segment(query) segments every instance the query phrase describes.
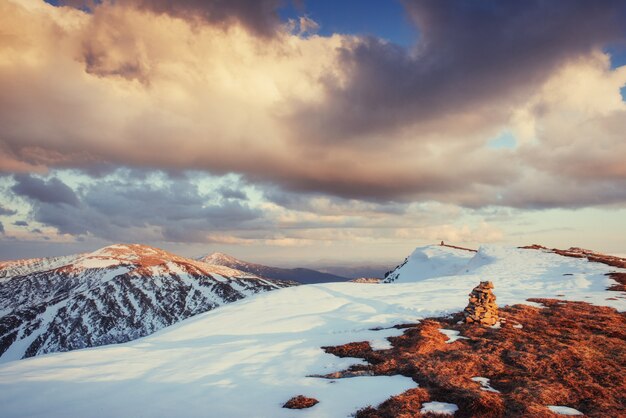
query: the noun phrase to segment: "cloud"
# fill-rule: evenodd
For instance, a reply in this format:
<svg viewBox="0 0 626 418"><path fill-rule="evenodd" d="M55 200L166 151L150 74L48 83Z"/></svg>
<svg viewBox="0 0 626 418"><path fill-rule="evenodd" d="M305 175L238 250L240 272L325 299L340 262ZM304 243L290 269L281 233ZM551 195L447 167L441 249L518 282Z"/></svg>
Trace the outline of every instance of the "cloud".
<svg viewBox="0 0 626 418"><path fill-rule="evenodd" d="M17 227L13 232L19 241L49 239L63 242L80 239L84 240L145 242L196 243L252 246L257 245L298 247L316 245L329 245L333 242L362 242L412 236L426 238L435 236L441 239L476 237L475 228L455 225L462 215L458 207L434 203L415 204L374 203L330 197L318 194L298 195L290 194L272 187L268 189L248 184L231 176L207 179L201 172L175 176L164 173L117 170L100 178L94 178L67 170L55 172L44 178L30 177L48 185L52 179L72 179L72 189L79 202L75 206L63 205L27 195L5 196L9 200L21 197L18 203L29 220L29 232ZM245 199L233 198L231 192L244 191L252 197ZM13 225L26 226L22 220ZM398 231L407 231L404 236ZM17 193L9 188L10 193Z"/></svg>
<svg viewBox="0 0 626 418"><path fill-rule="evenodd" d="M407 0L403 2L421 34L413 52L376 38L360 39L343 44L339 58L341 67L349 69L350 77L342 81L330 78L326 81L326 100L319 103L305 104L294 112L293 123L305 131L308 138L322 140L328 143L350 140L358 141L373 131L387 132L413 124L420 124L422 130L432 129L433 119L451 122L450 117L458 117L469 111L482 123L505 118L507 109L524 98L550 76L552 71L565 61L587 54L593 49L624 37L626 5L620 0L597 3L575 0L565 4L535 0L520 2L515 0L491 1L467 1Z"/></svg>
<svg viewBox="0 0 626 418"><path fill-rule="evenodd" d="M72 206L78 206L78 199L73 190L60 180L54 177L45 181L27 174L16 174L14 177L16 184L10 189L18 195L33 199L42 203L46 203L55 205L60 204L64 204Z"/></svg>
<svg viewBox="0 0 626 418"><path fill-rule="evenodd" d="M28 226L28 222L24 221L15 221L13 224L13 225L18 226L26 227Z"/></svg>
<svg viewBox="0 0 626 418"><path fill-rule="evenodd" d="M286 204L308 206L331 212L338 201L368 201L341 205L345 208L371 204L372 210L398 210L413 201L435 201L474 208L495 205L522 207L578 206L625 202L621 189L625 175L619 160L624 115L619 89L625 82L623 69L611 69L601 47L624 36L623 1L550 3L545 1L405 2L407 11L421 34L412 50L372 38L348 36L300 36L273 20L276 2L184 2L104 1L88 14L73 8L56 8L37 1L0 2L0 24L8 35L0 45L0 171L33 173L58 168L77 168L101 177L119 167L178 172L197 170L217 175L236 172L251 184L305 196L305 201ZM39 201L49 221L66 230L86 232L89 228L50 208L52 201ZM491 149L484 145L505 129L511 130L520 144L513 149ZM38 183L20 192L31 199L73 199L45 195L46 189L60 185ZM182 236L195 227L190 224L151 231L157 235ZM580 87L594 79L592 94ZM236 192L223 195L237 201Z"/></svg>
<svg viewBox="0 0 626 418"><path fill-rule="evenodd" d="M247 197L246 193L241 190L226 186L224 186L219 189L219 191L223 198L229 199L246 200L247 200L248 197Z"/></svg>
<svg viewBox="0 0 626 418"><path fill-rule="evenodd" d="M174 1L164 0L106 0L102 1L86 0L64 0L59 3L80 8L87 8L97 14L99 8L114 3L123 7L130 7L153 12L159 14L164 14L188 20L197 20L227 28L233 24L240 24L260 35L267 36L273 35L280 23L277 10L283 3L281 0L178 0Z"/></svg>
<svg viewBox="0 0 626 418"><path fill-rule="evenodd" d="M9 216L14 215L18 212L17 211L5 208L4 206L0 205L0 216Z"/></svg>
<svg viewBox="0 0 626 418"><path fill-rule="evenodd" d="M314 34L320 29L320 25L314 20L307 16L301 16L299 19L299 35Z"/></svg>
<svg viewBox="0 0 626 418"><path fill-rule="evenodd" d="M23 187L12 187L14 192L30 199L33 219L43 225L56 228L60 234L67 234L75 236L90 236L113 241L144 241L153 240L177 242L206 242L210 232L241 228L245 229L247 224L255 221L261 216L261 212L237 200L220 200L220 193L204 194L186 178L153 177L139 178L125 170L103 178L94 180L80 187L80 198L72 192L77 201L71 206L57 204L56 200L46 199L39 193L21 193ZM29 177L30 183L51 185L56 178L45 180Z"/></svg>
<svg viewBox="0 0 626 418"><path fill-rule="evenodd" d="M5 229L3 224L2 223L1 221L0 223L0 233L1 235L5 235Z"/></svg>

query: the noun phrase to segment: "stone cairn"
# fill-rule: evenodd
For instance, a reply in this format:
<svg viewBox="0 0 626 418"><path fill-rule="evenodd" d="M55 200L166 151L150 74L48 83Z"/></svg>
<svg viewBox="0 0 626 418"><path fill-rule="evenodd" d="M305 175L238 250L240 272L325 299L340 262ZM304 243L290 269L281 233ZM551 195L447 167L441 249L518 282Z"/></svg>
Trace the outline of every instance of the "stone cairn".
<svg viewBox="0 0 626 418"><path fill-rule="evenodd" d="M464 309L465 323L476 323L490 326L494 325L499 321L498 312L498 307L495 302L496 298L492 291L494 287L493 283L489 281L484 281L474 288L469 295L469 305Z"/></svg>

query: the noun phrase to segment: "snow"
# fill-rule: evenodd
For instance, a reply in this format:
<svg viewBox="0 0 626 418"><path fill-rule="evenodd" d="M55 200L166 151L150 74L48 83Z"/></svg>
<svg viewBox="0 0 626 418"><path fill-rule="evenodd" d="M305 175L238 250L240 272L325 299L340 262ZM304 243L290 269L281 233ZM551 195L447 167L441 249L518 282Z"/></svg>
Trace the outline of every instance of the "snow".
<svg viewBox="0 0 626 418"><path fill-rule="evenodd" d="M342 370L363 360L337 357L326 353L319 347L368 340L377 348L388 347L387 337L402 334L393 325L458 312L466 306L469 291L482 280L491 280L500 305L524 303L527 298L563 295L560 300L582 300L626 311L624 294L604 290L610 283L604 273L619 270L604 265L532 250L483 246L477 254L439 247L424 252L430 254L430 274L443 273L443 277L407 276L402 272L394 284L333 283L292 287L253 296L194 317L147 337L129 343L37 357L0 364L0 401L4 417L121 416L202 416L237 417L293 417L295 412L280 408L289 398L300 394L318 399L320 403L309 410L296 411L300 417L346 417L365 406L375 405L416 385L411 379L401 376L368 376L334 380L310 377ZM430 411L454 413L456 405L431 402L423 405ZM449 330L441 330L450 337L459 337ZM450 265L436 267L435 260ZM615 295L618 300L605 300Z"/></svg>
<svg viewBox="0 0 626 418"><path fill-rule="evenodd" d="M501 393L499 391L491 387L490 383L490 379L483 377L474 377L470 380L477 382L481 385L481 390L497 393Z"/></svg>
<svg viewBox="0 0 626 418"><path fill-rule="evenodd" d="M571 416L582 415L584 414L574 408L563 406L558 406L548 405L548 408L553 412L560 415L567 415Z"/></svg>
<svg viewBox="0 0 626 418"><path fill-rule="evenodd" d="M417 248L405 265L389 275L397 277L394 283L424 283L434 279L441 283L441 292L449 292L457 284L466 283L466 294L481 281L490 280L496 285L494 291L499 305L511 304L511 300L520 300L513 294L519 291L522 298L558 298L564 300L578 300L600 305L613 307L620 311L626 311L626 299L616 291L607 293L606 288L616 283L605 274L610 272L626 270L588 261L584 259L566 257L556 254L537 250L498 246L481 246L477 253L439 246ZM440 271L445 273L456 270L456 276L425 278L428 274L419 272L420 267L428 272ZM619 299L614 301L604 300L609 296ZM538 306L531 302L524 302L530 305ZM450 255L446 256L445 251L450 251ZM460 266L464 259L465 265Z"/></svg>
<svg viewBox="0 0 626 418"><path fill-rule="evenodd" d="M427 402L422 404L422 407L420 411L423 414L428 412L440 414L445 415L454 415L455 412L458 411L458 406L454 404L450 403L438 402Z"/></svg>
<svg viewBox="0 0 626 418"><path fill-rule="evenodd" d="M300 394L314 397L321 402L312 409L298 414L304 417L336 417L349 416L361 407L382 402L389 397L416 386L412 379L401 376L383 377L369 376L337 380L308 377L313 374L325 374L343 369L359 361L355 359L342 359L323 352L320 346L340 344L356 340L369 340L399 334L396 329L374 331L369 328L388 324L399 317L413 322L424 315L403 305L395 309L395 302L405 286L387 286L382 300L372 299L371 286L345 283L336 285L300 286L258 295L198 316L148 337L131 343L45 356L9 363L0 368L0 401L4 416L135 416L140 413L146 416L177 416L205 416L209 404L212 416L229 417L251 416L266 417L291 417L294 413L279 407L291 397ZM31 391L30 400L24 403L25 393Z"/></svg>
<svg viewBox="0 0 626 418"><path fill-rule="evenodd" d="M406 263L399 269L391 273L387 280L392 281L396 280L396 276L401 276L403 281L419 281L430 278L456 274L460 272L474 256L474 252L441 246L428 246L426 247L418 247L409 257Z"/></svg>
<svg viewBox="0 0 626 418"><path fill-rule="evenodd" d="M440 332L448 337L448 339L445 343L451 343L456 341L460 339L469 339L466 337L460 336L460 332L455 330L443 329L439 329Z"/></svg>
<svg viewBox="0 0 626 418"><path fill-rule="evenodd" d="M97 257L89 256L84 258L77 261L73 266L79 269L88 269L107 268L120 265L123 262L120 260L115 258L103 257Z"/></svg>
<svg viewBox="0 0 626 418"><path fill-rule="evenodd" d="M48 306L44 312L37 316L42 325L28 336L24 337L24 326L21 327L15 343L11 344L9 348L0 356L0 363L4 363L21 359L25 354L26 351L33 341L43 333L47 326L54 318L58 310L65 305L66 301L62 301L54 305Z"/></svg>

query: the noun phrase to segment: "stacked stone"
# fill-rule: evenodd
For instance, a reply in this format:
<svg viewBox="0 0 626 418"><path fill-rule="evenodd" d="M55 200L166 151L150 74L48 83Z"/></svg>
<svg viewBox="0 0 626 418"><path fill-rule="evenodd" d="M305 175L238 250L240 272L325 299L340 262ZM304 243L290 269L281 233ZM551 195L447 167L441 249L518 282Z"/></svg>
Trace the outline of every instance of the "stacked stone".
<svg viewBox="0 0 626 418"><path fill-rule="evenodd" d="M467 323L476 323L484 325L494 325L499 321L498 312L498 307L496 303L496 297L491 290L495 287L491 281L484 281L474 288L469 295L469 305L464 309L465 321Z"/></svg>

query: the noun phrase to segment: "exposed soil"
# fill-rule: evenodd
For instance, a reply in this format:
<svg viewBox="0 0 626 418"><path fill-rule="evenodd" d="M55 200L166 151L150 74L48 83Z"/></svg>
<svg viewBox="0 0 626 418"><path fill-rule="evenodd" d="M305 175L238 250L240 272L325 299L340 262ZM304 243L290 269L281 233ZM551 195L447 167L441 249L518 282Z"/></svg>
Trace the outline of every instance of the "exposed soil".
<svg viewBox="0 0 626 418"><path fill-rule="evenodd" d="M294 409L304 409L309 408L319 403L318 399L306 397L302 395L299 395L292 398L283 405L283 408Z"/></svg>
<svg viewBox="0 0 626 418"><path fill-rule="evenodd" d="M544 308L516 305L500 309L500 314L508 320L500 329L456 322L463 318L462 312L450 317L427 319L407 329L402 336L390 338L393 348L386 350L373 351L367 342L352 343L335 347L325 347L326 352L343 357L364 358L370 365L354 365L347 371L325 376L329 378L347 377L362 374L385 375L404 375L412 378L420 386L389 399L377 407L369 407L357 412L357 418L403 418L436 415L419 413L422 403L433 401L455 403L459 408L455 417L553 417L558 416L547 409L547 405L559 405L572 407L591 417L626 417L626 315L611 308L594 306L583 302L566 302L549 299L530 299L544 305ZM466 338L447 344L447 337L440 332L441 328L457 330ZM472 377L487 377L496 393L484 390L478 382L472 381Z"/></svg>

